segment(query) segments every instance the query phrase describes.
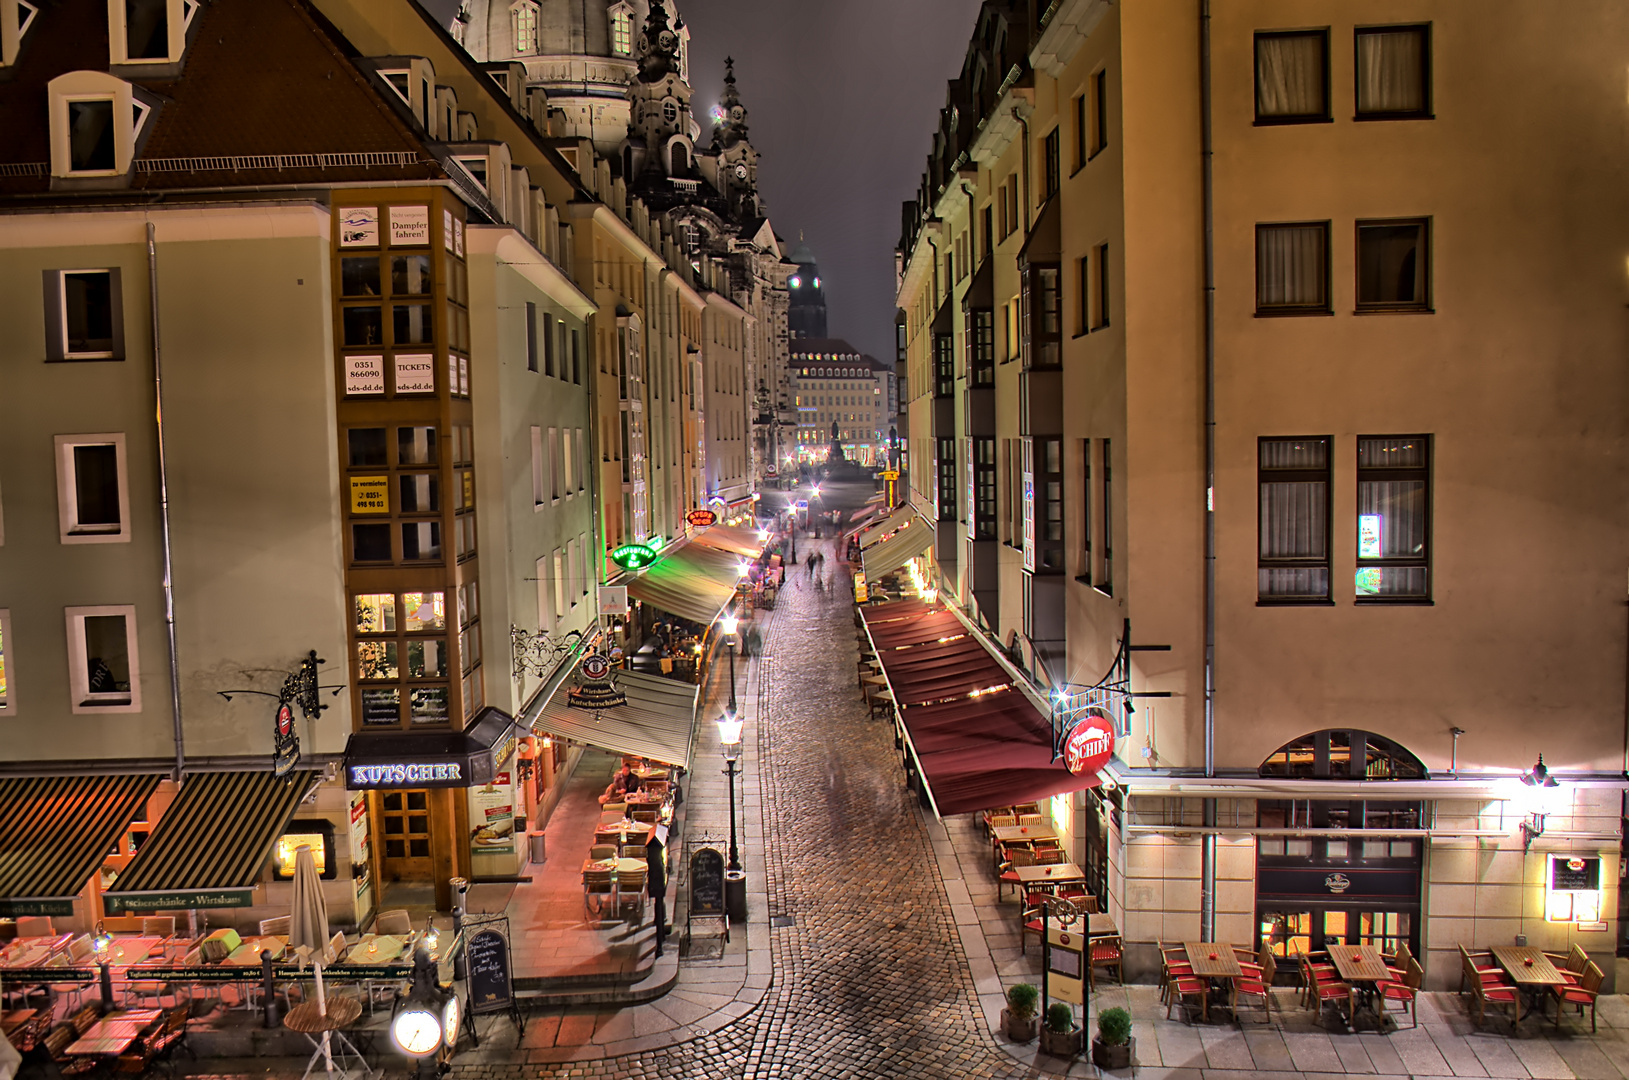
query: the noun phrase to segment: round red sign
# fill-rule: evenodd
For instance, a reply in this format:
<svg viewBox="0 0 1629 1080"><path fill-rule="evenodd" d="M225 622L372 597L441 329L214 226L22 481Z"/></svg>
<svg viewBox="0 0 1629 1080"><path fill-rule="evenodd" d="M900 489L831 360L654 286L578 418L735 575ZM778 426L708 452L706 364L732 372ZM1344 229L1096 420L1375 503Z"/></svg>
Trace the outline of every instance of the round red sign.
<svg viewBox="0 0 1629 1080"><path fill-rule="evenodd" d="M714 511L703 509L689 511L686 519L690 525L697 528L705 528L714 525L717 521L717 515Z"/></svg>
<svg viewBox="0 0 1629 1080"><path fill-rule="evenodd" d="M1114 742L1114 732L1108 720L1097 715L1087 715L1080 720L1067 739L1064 748L1064 761L1070 771L1077 774L1097 772L1112 757Z"/></svg>

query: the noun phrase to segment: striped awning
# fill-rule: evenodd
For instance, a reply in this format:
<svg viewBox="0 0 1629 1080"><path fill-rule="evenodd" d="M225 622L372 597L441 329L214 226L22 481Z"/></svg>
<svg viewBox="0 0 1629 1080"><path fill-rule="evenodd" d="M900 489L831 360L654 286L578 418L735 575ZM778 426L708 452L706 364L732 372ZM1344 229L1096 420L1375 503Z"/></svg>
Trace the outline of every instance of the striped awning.
<svg viewBox="0 0 1629 1080"><path fill-rule="evenodd" d="M883 538L862 549L861 555L863 568L869 580L876 581L898 569L912 559L925 553L932 547L935 539L935 526L913 511L906 509L907 518ZM894 521L900 516L896 514L883 524Z"/></svg>
<svg viewBox="0 0 1629 1080"><path fill-rule="evenodd" d="M296 771L281 779L269 771L205 772L188 775L177 797L160 818L153 833L103 899L109 913L247 906L275 841L314 782L314 771Z"/></svg>
<svg viewBox="0 0 1629 1080"><path fill-rule="evenodd" d="M72 903L163 779L153 774L90 776L51 776L0 779L0 915L72 915Z"/></svg>
<svg viewBox="0 0 1629 1080"><path fill-rule="evenodd" d="M557 692L532 722L535 733L560 735L622 754L629 754L688 768L692 752L695 715L699 690L695 684L623 670L616 675L616 685L625 695L628 703L595 711L572 706L566 694Z"/></svg>

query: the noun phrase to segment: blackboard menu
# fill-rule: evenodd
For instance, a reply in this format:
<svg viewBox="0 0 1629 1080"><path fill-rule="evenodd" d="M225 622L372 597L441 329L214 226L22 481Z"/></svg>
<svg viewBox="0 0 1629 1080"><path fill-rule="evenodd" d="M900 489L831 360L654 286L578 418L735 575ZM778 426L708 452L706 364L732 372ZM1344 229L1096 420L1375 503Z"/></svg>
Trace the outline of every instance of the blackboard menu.
<svg viewBox="0 0 1629 1080"><path fill-rule="evenodd" d="M509 1010L514 1006L507 943L502 935L495 930L487 929L474 934L465 942L468 977L469 1009L471 1015Z"/></svg>
<svg viewBox="0 0 1629 1080"><path fill-rule="evenodd" d="M720 853L710 848L703 848L694 854L690 868L691 896L689 914L693 916L720 915L725 914L724 873L724 860Z"/></svg>
<svg viewBox="0 0 1629 1080"><path fill-rule="evenodd" d="M1586 857L1556 855L1551 857L1550 869L1551 873L1550 887L1554 890L1598 890L1600 886L1600 859L1596 857Z"/></svg>

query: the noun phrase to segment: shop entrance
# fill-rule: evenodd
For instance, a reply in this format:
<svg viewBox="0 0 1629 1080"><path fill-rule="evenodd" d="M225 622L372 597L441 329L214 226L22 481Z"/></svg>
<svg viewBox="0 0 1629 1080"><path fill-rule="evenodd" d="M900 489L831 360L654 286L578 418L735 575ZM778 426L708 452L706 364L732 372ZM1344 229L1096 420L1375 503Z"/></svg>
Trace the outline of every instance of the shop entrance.
<svg viewBox="0 0 1629 1080"><path fill-rule="evenodd" d="M431 817L428 791L420 789L385 790L379 793L379 817L383 842L381 871L385 881L408 880L429 880L432 876L431 841Z"/></svg>

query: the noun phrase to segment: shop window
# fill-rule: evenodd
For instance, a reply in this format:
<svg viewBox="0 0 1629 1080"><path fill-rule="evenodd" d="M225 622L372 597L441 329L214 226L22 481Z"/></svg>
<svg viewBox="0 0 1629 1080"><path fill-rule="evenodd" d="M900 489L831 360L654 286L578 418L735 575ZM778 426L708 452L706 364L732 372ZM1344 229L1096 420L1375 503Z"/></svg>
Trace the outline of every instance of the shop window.
<svg viewBox="0 0 1629 1080"><path fill-rule="evenodd" d="M66 610L72 708L73 713L139 712L141 705L135 625L135 608L131 606L108 606L104 607L71 607Z"/></svg>
<svg viewBox="0 0 1629 1080"><path fill-rule="evenodd" d="M351 467L382 467L387 465L387 428L352 428L347 431L348 462Z"/></svg>
<svg viewBox="0 0 1629 1080"><path fill-rule="evenodd" d="M381 295L381 280L379 259L375 256L341 258L341 297L375 297Z"/></svg>
<svg viewBox="0 0 1629 1080"><path fill-rule="evenodd" d="M400 726L400 689L395 687L384 688L372 687L362 687L361 693L362 722L367 725Z"/></svg>
<svg viewBox="0 0 1629 1080"><path fill-rule="evenodd" d="M432 291L432 278L430 257L426 255L395 255L390 258L392 296L429 296Z"/></svg>
<svg viewBox="0 0 1629 1080"><path fill-rule="evenodd" d="M357 642L358 678L366 680L396 680L399 674L399 654L398 643L394 641L365 640Z"/></svg>
<svg viewBox="0 0 1629 1080"><path fill-rule="evenodd" d="M414 725L444 725L450 722L449 705L449 687L413 687L408 692L410 720Z"/></svg>
<svg viewBox="0 0 1629 1080"><path fill-rule="evenodd" d="M395 633L397 627L395 597L393 593L376 594L357 594L354 599L355 622L354 629L359 634Z"/></svg>
<svg viewBox="0 0 1629 1080"><path fill-rule="evenodd" d="M44 280L47 361L123 360L124 350L121 271L117 268L45 271Z"/></svg>
<svg viewBox="0 0 1629 1080"><path fill-rule="evenodd" d="M441 678L447 676L448 666L446 638L410 640L407 644L407 673L410 678Z"/></svg>
<svg viewBox="0 0 1629 1080"><path fill-rule="evenodd" d="M126 542L130 541L128 477L125 437L121 432L98 435L56 436L55 441L58 467L59 537L63 544Z"/></svg>

